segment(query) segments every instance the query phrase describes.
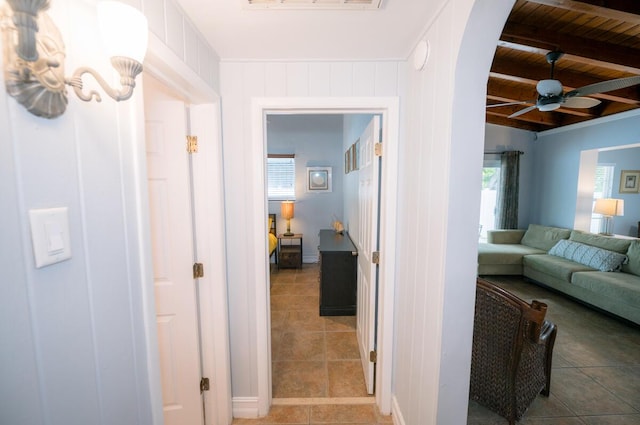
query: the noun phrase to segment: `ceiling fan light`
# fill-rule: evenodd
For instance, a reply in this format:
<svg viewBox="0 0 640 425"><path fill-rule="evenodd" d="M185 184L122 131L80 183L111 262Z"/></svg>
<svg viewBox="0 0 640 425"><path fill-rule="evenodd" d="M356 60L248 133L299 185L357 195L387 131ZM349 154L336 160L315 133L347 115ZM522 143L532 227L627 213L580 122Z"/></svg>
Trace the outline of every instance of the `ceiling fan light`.
<svg viewBox="0 0 640 425"><path fill-rule="evenodd" d="M541 80L537 83L537 89L538 93L542 96L556 96L562 94L563 88L561 83L557 80L551 79Z"/></svg>
<svg viewBox="0 0 640 425"><path fill-rule="evenodd" d="M550 104L539 105L538 107L539 111L545 112L552 111L556 110L557 109L561 106L560 103L548 103Z"/></svg>

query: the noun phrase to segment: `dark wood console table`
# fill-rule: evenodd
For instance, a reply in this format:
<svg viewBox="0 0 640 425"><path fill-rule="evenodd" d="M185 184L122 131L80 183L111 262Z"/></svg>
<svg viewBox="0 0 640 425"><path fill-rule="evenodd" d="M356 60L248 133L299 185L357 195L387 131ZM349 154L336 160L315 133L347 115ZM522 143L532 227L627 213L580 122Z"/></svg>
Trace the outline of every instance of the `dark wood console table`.
<svg viewBox="0 0 640 425"><path fill-rule="evenodd" d="M357 249L350 239L347 233L339 234L332 230L320 230L319 234L320 240L319 250L320 266L320 316L352 316L356 314L357 283Z"/></svg>

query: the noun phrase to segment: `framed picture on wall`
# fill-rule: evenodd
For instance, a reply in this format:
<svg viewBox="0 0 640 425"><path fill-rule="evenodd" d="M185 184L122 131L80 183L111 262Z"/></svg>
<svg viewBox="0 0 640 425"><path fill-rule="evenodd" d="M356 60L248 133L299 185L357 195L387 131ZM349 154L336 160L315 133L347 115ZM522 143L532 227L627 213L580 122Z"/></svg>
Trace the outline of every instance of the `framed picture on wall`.
<svg viewBox="0 0 640 425"><path fill-rule="evenodd" d="M351 170L351 149L347 149L345 152L345 174L348 174Z"/></svg>
<svg viewBox="0 0 640 425"><path fill-rule="evenodd" d="M332 192L332 171L331 167L307 167L307 192Z"/></svg>
<svg viewBox="0 0 640 425"><path fill-rule="evenodd" d="M352 152L352 169L355 170L359 170L360 166L360 145L359 138L352 146L351 148Z"/></svg>
<svg viewBox="0 0 640 425"><path fill-rule="evenodd" d="M621 193L638 193L640 190L640 170L622 170L621 173L619 191Z"/></svg>

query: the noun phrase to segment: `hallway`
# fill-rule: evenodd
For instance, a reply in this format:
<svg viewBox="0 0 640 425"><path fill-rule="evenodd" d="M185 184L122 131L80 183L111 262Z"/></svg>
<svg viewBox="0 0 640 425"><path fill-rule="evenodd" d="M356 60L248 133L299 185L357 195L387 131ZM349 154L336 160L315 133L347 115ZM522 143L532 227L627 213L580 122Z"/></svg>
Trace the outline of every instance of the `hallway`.
<svg viewBox="0 0 640 425"><path fill-rule="evenodd" d="M319 316L319 299L318 264L304 264L302 269L278 269L274 265L271 276L271 310L273 389L273 398L369 397L373 400L373 396L367 396L356 336L356 316Z"/></svg>

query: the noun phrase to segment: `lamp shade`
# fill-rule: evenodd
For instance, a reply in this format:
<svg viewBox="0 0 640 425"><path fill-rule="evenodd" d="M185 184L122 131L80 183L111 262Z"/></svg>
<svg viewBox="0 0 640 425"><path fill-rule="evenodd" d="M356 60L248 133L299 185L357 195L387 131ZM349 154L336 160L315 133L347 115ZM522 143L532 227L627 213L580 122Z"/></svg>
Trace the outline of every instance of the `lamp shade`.
<svg viewBox="0 0 640 425"><path fill-rule="evenodd" d="M281 214L284 219L289 219L294 218L294 202L292 201L285 201L281 203Z"/></svg>
<svg viewBox="0 0 640 425"><path fill-rule="evenodd" d="M116 57L120 56L130 58L142 63L147 50L148 36L148 25L146 17L140 11L133 7L118 1L109 1L105 0L98 3L98 16L101 34L109 57Z"/></svg>
<svg viewBox="0 0 640 425"><path fill-rule="evenodd" d="M624 200L620 199L602 198L596 199L593 211L594 213L603 215L604 216L620 216L624 215Z"/></svg>

